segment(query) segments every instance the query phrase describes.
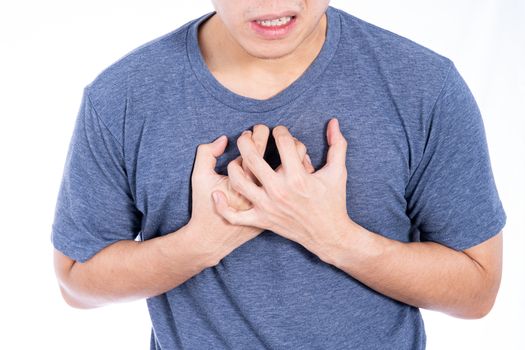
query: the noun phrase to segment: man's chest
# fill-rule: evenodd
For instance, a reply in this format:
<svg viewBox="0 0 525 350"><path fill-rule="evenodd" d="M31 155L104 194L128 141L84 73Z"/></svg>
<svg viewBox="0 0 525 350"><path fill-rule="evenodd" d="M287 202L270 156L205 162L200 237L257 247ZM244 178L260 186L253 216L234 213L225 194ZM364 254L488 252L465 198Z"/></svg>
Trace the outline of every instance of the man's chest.
<svg viewBox="0 0 525 350"><path fill-rule="evenodd" d="M217 158L216 171L220 174L227 175L226 169L229 162L240 154L235 142L241 132L259 123L267 125L271 129L278 125L285 125L293 135L305 145L316 170L325 165L328 148L326 129L329 118L338 117L341 130L348 142L346 159L347 175L347 207L350 217L359 224L371 230L404 241L409 239L410 221L406 214L405 188L409 175L409 147L407 136L394 111L384 110L380 113L373 114L365 109L343 102L321 103L297 101L286 108L263 113L244 113L227 109L219 104L214 108L193 108L198 112L190 116L170 109L155 118L146 118L136 125L142 132L132 131L129 135L141 135L128 143L134 145L130 163L132 184L137 207L143 214L142 231L145 239L174 231L185 224L191 216L191 179L197 146L211 141L224 134L229 138L225 153ZM279 154L271 137L264 157L274 170L280 163Z"/></svg>

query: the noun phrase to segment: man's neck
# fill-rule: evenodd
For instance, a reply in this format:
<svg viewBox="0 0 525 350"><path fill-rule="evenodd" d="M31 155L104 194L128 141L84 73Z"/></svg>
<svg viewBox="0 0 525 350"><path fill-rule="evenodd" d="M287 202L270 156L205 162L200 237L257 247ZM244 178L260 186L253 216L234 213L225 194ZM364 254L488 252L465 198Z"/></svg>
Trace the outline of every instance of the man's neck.
<svg viewBox="0 0 525 350"><path fill-rule="evenodd" d="M258 96L264 98L272 95L271 91L277 92L289 85L299 77L309 66L321 50L326 36L326 15L324 14L317 27L291 54L273 59L266 59L255 57L247 53L231 36L221 21L217 13L200 25L198 35L200 47L205 61L209 69L216 78L231 89L243 95L248 95L257 87L258 91L262 91L266 88L268 92L260 92L265 96ZM241 77L244 82L235 82ZM248 85L252 83L252 89ZM241 92L246 89L246 93Z"/></svg>

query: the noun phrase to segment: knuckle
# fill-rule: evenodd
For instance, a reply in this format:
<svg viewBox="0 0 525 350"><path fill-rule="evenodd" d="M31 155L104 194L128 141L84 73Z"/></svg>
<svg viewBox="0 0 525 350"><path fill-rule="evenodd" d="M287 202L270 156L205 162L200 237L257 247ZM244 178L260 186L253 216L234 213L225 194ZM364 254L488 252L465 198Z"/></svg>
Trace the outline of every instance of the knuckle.
<svg viewBox="0 0 525 350"><path fill-rule="evenodd" d="M293 145L295 146L293 139L291 139L288 135L284 134L278 134L278 135L274 137L276 143L280 145Z"/></svg>
<svg viewBox="0 0 525 350"><path fill-rule="evenodd" d="M288 139L287 135L286 135L282 133L279 133L274 137L276 141L281 142L282 142Z"/></svg>
<svg viewBox="0 0 525 350"><path fill-rule="evenodd" d="M251 137L251 133L247 132L243 132L237 139L236 144L237 142L237 146L241 145L242 143L246 142L247 139Z"/></svg>
<svg viewBox="0 0 525 350"><path fill-rule="evenodd" d="M298 141L297 141L298 143L296 144L297 150L299 153L299 154L303 155L307 153L307 147L302 143Z"/></svg>

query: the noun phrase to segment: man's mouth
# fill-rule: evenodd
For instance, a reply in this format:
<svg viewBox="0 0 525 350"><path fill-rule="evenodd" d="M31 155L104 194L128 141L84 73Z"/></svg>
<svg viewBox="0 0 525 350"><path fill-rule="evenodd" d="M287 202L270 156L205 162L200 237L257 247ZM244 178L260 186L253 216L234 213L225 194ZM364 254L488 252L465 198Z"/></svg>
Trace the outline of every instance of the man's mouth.
<svg viewBox="0 0 525 350"><path fill-rule="evenodd" d="M271 14L265 15L252 19L250 26L255 33L260 37L266 40L270 40L283 39L289 35L294 29L298 20L297 13L289 11L288 12L277 14Z"/></svg>
<svg viewBox="0 0 525 350"><path fill-rule="evenodd" d="M290 22L291 20L295 18L295 16L285 16L276 19L258 20L254 20L260 25L266 27L278 27L283 26Z"/></svg>

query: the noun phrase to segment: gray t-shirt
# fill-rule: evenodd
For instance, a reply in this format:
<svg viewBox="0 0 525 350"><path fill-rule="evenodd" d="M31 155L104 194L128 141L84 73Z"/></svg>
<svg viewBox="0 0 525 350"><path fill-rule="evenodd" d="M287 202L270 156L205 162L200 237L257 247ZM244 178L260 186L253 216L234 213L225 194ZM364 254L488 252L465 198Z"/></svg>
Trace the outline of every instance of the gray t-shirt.
<svg viewBox="0 0 525 350"><path fill-rule="evenodd" d="M288 87L269 99L259 100L238 95L220 84L208 70L198 45L196 27L215 12L211 12L137 48L104 70L86 87L68 151L52 229L53 246L81 263L117 240L149 239L175 231L188 222L191 215L191 174L197 146L226 133L230 142L217 163L217 171L225 175L228 162L239 155L235 141L241 132L260 122L271 127L281 124L306 145L316 170L325 164L327 147L325 133L327 121L336 115L347 141L347 207L350 218L367 229L397 241L433 241L457 250L467 249L499 233L507 219L493 179L483 122L473 95L450 60L405 38L375 26L330 5L326 40L319 54L306 71ZM326 263L300 245L267 230L227 255L217 266L208 268L167 293L146 300L152 320L151 349L424 349L427 338L419 309L376 292L334 266ZM280 160L272 141L264 157L275 168Z"/></svg>

